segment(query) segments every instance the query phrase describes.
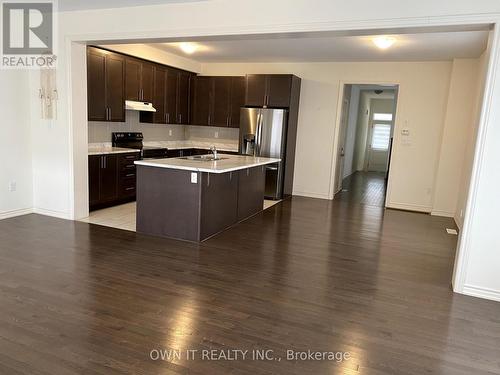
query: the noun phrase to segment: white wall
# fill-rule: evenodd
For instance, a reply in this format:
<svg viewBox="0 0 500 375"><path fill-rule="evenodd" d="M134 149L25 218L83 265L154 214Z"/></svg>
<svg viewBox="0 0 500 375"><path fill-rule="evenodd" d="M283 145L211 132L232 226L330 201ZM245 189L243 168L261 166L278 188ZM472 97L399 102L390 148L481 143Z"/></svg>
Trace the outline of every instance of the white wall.
<svg viewBox="0 0 500 375"><path fill-rule="evenodd" d="M353 168L354 149L355 147L356 138L357 122L359 106L360 94L360 89L358 85L352 85L349 109L347 130L346 134L345 149L344 163L343 174L343 179L356 171Z"/></svg>
<svg viewBox="0 0 500 375"><path fill-rule="evenodd" d="M455 217L461 181L467 142L471 140L472 145L474 138L470 132L478 126L474 111L477 105L478 69L478 59L454 59L452 69L450 87L448 98L437 174L433 208L432 213L436 215Z"/></svg>
<svg viewBox="0 0 500 375"><path fill-rule="evenodd" d="M0 219L32 211L32 168L31 159L32 155L31 148L32 142L30 128L30 101L27 95L29 91L29 75L27 71L12 71L0 70L0 99L1 111L0 130L2 137L2 147L0 147ZM11 192L9 188L12 181L16 184L16 190Z"/></svg>
<svg viewBox="0 0 500 375"><path fill-rule="evenodd" d="M471 122L467 129L465 136L465 146L463 150L463 158L460 164L460 180L458 180L459 187L458 192L454 215L455 221L460 229L463 227L464 214L466 209L467 197L469 190L473 160L476 142L477 131L479 124L479 119L483 97L489 55L485 51L478 61L477 70L477 78L476 87L471 88L476 97L469 101L473 106L473 112Z"/></svg>
<svg viewBox="0 0 500 375"><path fill-rule="evenodd" d="M469 196L473 198L467 204L466 213L460 240L454 278L454 290L462 293L500 301L500 238L498 234L498 215L500 211L500 200L498 196L500 181L500 149L499 145L500 133L500 106L500 75L497 71L500 67L500 36L497 31L491 46L491 53L495 63L488 73L484 99L480 112L480 126L477 133L477 143L480 147L475 148ZM483 64L479 71L483 70Z"/></svg>
<svg viewBox="0 0 500 375"><path fill-rule="evenodd" d="M361 91L359 105L358 110L358 114L356 126L356 135L354 152L353 165L356 171L360 171L364 170L365 153L366 149L366 144L368 133L368 128L370 108L370 103L371 97L369 93L365 91Z"/></svg>
<svg viewBox="0 0 500 375"><path fill-rule="evenodd" d="M198 73L201 71L201 63L194 60L170 53L154 47L142 44L109 44L107 45L102 45L102 47L118 52L142 58L162 64Z"/></svg>
<svg viewBox="0 0 500 375"><path fill-rule="evenodd" d="M334 145L335 123L340 82L353 83L392 83L400 85L398 104L398 117L395 128L407 126L412 128L412 145L398 145L398 134L395 134L394 160L391 165L391 181L389 185L388 206L430 212L432 207L432 198L442 130L448 93L451 62L388 63L299 63L203 64L203 74L222 75L252 73L292 73L298 75L302 80L294 180L294 194L327 198L331 190L331 177L329 173L332 167L331 157Z"/></svg>

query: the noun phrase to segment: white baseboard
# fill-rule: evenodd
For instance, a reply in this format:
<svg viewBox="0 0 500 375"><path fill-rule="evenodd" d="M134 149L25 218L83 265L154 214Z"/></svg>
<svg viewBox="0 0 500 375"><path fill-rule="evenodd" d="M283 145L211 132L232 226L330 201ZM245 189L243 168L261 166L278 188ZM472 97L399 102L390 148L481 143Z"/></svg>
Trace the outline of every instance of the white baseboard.
<svg viewBox="0 0 500 375"><path fill-rule="evenodd" d="M500 302L500 291L487 288L480 287L468 285L465 285L463 289L462 294L485 299L496 301Z"/></svg>
<svg viewBox="0 0 500 375"><path fill-rule="evenodd" d="M297 191L293 191L292 194L294 196L299 196L312 198L316 198L330 200L328 194L315 193L311 192Z"/></svg>
<svg viewBox="0 0 500 375"><path fill-rule="evenodd" d="M432 217L433 216L447 217L454 218L455 215L454 212L450 212L437 210L432 210L431 213Z"/></svg>
<svg viewBox="0 0 500 375"><path fill-rule="evenodd" d="M387 202L386 207L389 208L397 209L401 210L414 211L425 213L431 213L432 209L431 207L404 203Z"/></svg>
<svg viewBox="0 0 500 375"><path fill-rule="evenodd" d="M0 220L14 217L19 216L25 215L33 213L33 212L32 208L26 208L22 209L18 209L16 210L4 211L0 212Z"/></svg>
<svg viewBox="0 0 500 375"><path fill-rule="evenodd" d="M39 214L58 218L70 220L70 214L66 212L51 210L40 208L33 208L32 212L36 214Z"/></svg>

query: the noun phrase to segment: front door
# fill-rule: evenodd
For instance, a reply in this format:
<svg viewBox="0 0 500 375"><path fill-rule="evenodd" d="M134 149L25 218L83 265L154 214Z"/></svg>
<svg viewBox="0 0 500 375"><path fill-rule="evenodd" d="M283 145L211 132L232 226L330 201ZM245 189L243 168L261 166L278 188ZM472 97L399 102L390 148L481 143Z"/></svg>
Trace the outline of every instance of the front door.
<svg viewBox="0 0 500 375"><path fill-rule="evenodd" d="M392 133L393 119L393 107L394 101L390 99L374 99L371 106L370 121L367 150L367 161L366 170L377 172L386 172L387 170L388 161L390 146L390 141Z"/></svg>

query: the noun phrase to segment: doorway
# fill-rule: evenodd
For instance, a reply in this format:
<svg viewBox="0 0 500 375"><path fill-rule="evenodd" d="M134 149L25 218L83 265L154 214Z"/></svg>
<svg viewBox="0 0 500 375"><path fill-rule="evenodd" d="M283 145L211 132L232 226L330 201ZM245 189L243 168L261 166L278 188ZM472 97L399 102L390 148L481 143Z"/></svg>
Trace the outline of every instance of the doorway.
<svg viewBox="0 0 500 375"><path fill-rule="evenodd" d="M335 199L346 200L352 203L365 204L384 207L389 171L397 101L398 85L345 84L343 91L339 128L339 136L335 187L336 189Z"/></svg>

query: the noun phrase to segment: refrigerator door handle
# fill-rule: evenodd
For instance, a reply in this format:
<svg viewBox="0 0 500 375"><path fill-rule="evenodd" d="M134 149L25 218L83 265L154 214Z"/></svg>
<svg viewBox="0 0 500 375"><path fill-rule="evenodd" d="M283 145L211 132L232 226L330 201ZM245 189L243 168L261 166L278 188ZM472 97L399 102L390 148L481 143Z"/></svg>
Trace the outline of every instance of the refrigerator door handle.
<svg viewBox="0 0 500 375"><path fill-rule="evenodd" d="M263 124L263 117L264 117L262 112L261 110L259 114L258 125L258 132L256 142L257 148L256 148L258 152L257 156L261 156L261 148L262 138L262 134L263 128L262 130Z"/></svg>
<svg viewBox="0 0 500 375"><path fill-rule="evenodd" d="M261 127L261 113L260 110L257 114L256 130L255 139L254 156L259 156L260 154L260 142L259 142Z"/></svg>

